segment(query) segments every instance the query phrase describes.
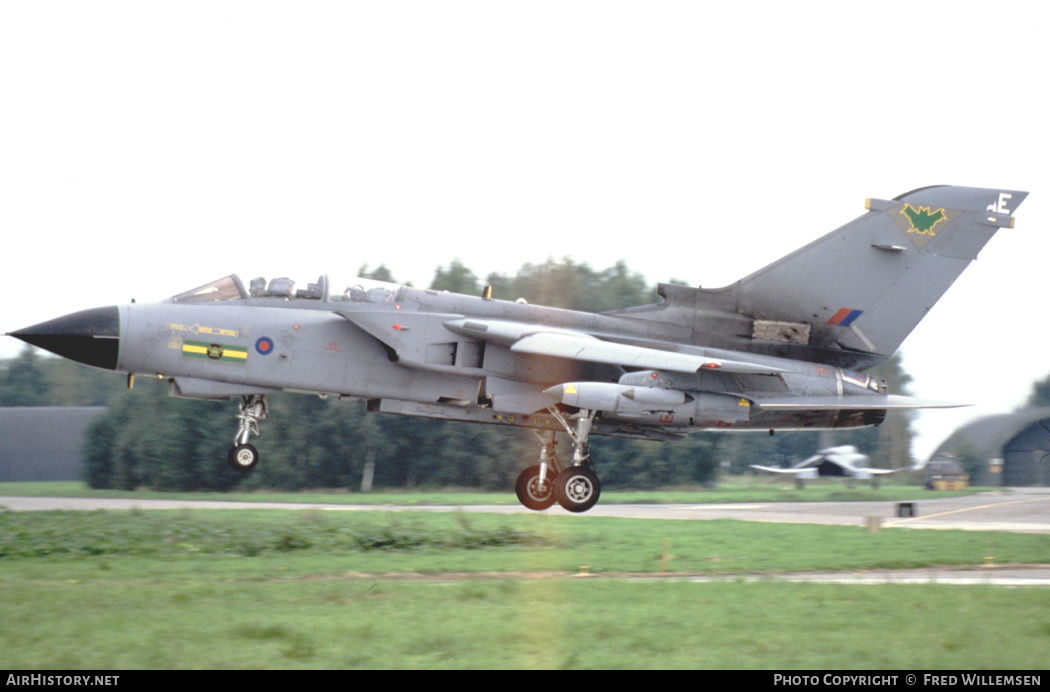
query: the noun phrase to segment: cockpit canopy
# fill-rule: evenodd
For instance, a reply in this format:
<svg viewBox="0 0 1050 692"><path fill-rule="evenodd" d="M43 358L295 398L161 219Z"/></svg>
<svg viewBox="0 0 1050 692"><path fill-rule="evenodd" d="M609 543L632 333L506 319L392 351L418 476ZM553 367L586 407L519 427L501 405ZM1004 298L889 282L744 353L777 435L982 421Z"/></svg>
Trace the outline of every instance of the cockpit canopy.
<svg viewBox="0 0 1050 692"><path fill-rule="evenodd" d="M236 275L231 275L186 292L178 294L169 300L175 303L215 302L242 299L248 297L240 280Z"/></svg>
<svg viewBox="0 0 1050 692"><path fill-rule="evenodd" d="M237 275L230 275L172 297L169 302L181 303L219 302L252 298L264 298L288 300L315 300L323 302L337 302L342 301L376 303L392 302L401 288L397 285L371 279L355 278L343 291L333 292L327 275L321 275L316 282L305 284L305 288L298 288L295 281L286 277L275 278L268 281L262 276L251 280L246 291L244 284Z"/></svg>

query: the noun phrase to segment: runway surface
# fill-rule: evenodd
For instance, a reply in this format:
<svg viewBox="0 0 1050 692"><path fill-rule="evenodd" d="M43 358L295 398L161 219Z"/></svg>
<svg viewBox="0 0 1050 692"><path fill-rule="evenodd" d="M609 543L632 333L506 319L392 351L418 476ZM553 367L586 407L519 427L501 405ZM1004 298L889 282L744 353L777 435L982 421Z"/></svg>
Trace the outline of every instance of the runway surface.
<svg viewBox="0 0 1050 692"><path fill-rule="evenodd" d="M901 502L827 502L797 503L626 505L600 504L584 515L573 515L556 506L545 512L567 516L592 516L649 519L693 520L729 519L781 523L807 523L863 526L871 528L948 529L1050 534L1050 488L1018 488L969 496L913 501L908 509L913 516L902 516ZM279 510L476 512L514 514L531 512L519 505L425 506L269 503L181 500L25 497L0 496L0 506L13 511L37 511L56 510L79 511L147 509L269 509ZM909 583L996 584L1008 586L1050 586L1050 565L987 566L966 570L934 568L928 569L815 574L785 574L755 578L833 583ZM717 577L681 577L698 581L711 581Z"/></svg>
<svg viewBox="0 0 1050 692"><path fill-rule="evenodd" d="M875 519L880 527L901 527L917 529L956 529L1050 534L1050 488L1019 488L968 496L910 502L911 516L902 516L901 502L793 502L737 504L599 504L585 514L573 515L556 506L545 512L569 516L592 516L655 519L695 520L728 519L782 523L806 523L868 526ZM336 511L451 511L497 513L530 513L520 505L427 506L367 505L308 503L299 504L185 500L21 497L0 497L0 506L15 511L71 510L170 509L190 508L209 509L314 509Z"/></svg>

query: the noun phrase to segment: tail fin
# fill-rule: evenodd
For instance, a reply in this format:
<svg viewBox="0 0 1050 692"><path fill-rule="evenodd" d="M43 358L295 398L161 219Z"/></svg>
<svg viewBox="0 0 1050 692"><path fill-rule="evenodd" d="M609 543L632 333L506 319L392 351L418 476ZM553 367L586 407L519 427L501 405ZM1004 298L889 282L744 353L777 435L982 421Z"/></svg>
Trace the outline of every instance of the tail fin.
<svg viewBox="0 0 1050 692"><path fill-rule="evenodd" d="M691 289L694 309L736 313L750 323L749 350L807 356L814 360L867 366L892 354L1000 227L1012 227L1011 214L1027 196L1026 192L935 185L909 192L891 201L867 200L868 213L730 286L714 290ZM670 293L682 293L682 287L663 287Z"/></svg>
<svg viewBox="0 0 1050 692"><path fill-rule="evenodd" d="M1000 227L1013 227L1012 213L1028 194L1024 192L945 186L934 186L909 192L891 201L868 200L865 215L738 282L738 310L757 320L794 321L810 323L810 346L836 348L890 356Z"/></svg>

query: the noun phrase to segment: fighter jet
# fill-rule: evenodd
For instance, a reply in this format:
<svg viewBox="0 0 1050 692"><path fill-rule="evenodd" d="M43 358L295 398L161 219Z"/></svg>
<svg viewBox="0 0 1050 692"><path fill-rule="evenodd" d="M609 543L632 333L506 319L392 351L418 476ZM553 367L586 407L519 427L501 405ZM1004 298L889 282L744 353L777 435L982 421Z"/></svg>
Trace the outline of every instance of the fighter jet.
<svg viewBox="0 0 1050 692"><path fill-rule="evenodd" d="M935 185L888 200L868 199L864 215L728 287L709 289L660 283L660 303L596 315L494 298L489 290L476 297L361 280L336 285L325 276L299 290L289 278L242 280L233 274L157 303L102 307L72 314L14 332L10 336L100 369L167 378L170 395L200 399L240 399L237 431L227 460L245 473L260 461L251 439L268 413L268 396L290 392L366 400L370 411L535 429L540 442L538 461L521 472L515 488L523 505L539 511L557 504L574 513L589 510L600 497L600 483L587 445L592 434L667 441L700 430L810 430L880 425L889 409L951 405L891 394L885 382L862 372L888 358L1000 227L1012 227L1012 214L1027 192ZM571 458L555 454L556 432L571 438ZM799 205L786 217L794 227L806 224L806 205Z"/></svg>
<svg viewBox="0 0 1050 692"><path fill-rule="evenodd" d="M805 480L815 480L821 477L845 477L848 485L852 486L855 480L869 480L874 488L879 487L881 477L908 469L880 469L868 467L869 458L852 445L845 445L825 449L790 468L781 468L758 465L751 465L751 468L769 473L791 475L795 478L796 487L803 488Z"/></svg>

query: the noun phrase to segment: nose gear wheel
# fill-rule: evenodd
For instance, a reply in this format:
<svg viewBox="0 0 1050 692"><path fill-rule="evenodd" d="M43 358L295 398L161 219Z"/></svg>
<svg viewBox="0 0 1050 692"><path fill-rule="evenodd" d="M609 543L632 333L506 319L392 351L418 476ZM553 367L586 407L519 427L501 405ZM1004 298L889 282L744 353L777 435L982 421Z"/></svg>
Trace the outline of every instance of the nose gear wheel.
<svg viewBox="0 0 1050 692"><path fill-rule="evenodd" d="M237 414L238 424L238 431L235 437L234 445L227 454L227 463L237 471L247 472L253 469L258 463L260 456L255 447L247 443L252 434L260 436L258 422L268 416L268 408L265 395L253 395L243 397Z"/></svg>

